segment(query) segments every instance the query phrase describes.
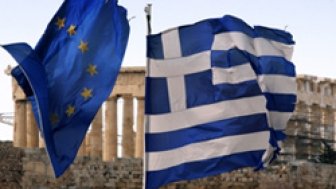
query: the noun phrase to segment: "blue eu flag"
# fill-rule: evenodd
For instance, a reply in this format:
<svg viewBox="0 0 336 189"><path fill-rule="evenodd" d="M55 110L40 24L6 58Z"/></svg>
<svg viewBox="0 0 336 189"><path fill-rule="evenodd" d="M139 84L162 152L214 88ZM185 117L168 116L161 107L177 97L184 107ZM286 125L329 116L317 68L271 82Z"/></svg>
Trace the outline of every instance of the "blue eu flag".
<svg viewBox="0 0 336 189"><path fill-rule="evenodd" d="M2 46L14 57L20 65L11 72L32 103L34 114L40 130L44 137L47 151L56 176L60 176L67 169L74 159L90 124L103 102L110 94L118 74L128 41L129 28L126 9L117 5L117 0L65 0L61 7L51 21L35 49L24 43L6 45Z"/></svg>

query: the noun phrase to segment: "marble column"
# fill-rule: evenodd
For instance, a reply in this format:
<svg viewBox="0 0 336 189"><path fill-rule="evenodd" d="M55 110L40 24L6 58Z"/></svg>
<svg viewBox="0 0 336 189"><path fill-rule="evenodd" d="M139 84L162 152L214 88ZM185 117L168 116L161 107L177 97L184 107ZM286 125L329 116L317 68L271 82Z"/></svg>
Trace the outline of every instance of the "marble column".
<svg viewBox="0 0 336 189"><path fill-rule="evenodd" d="M143 157L144 147L144 97L137 97L137 123L136 140L135 157L137 158L141 158Z"/></svg>
<svg viewBox="0 0 336 189"><path fill-rule="evenodd" d="M27 144L27 135L26 130L27 132L26 125L26 104L27 102L23 100L17 100L19 101L15 101L15 111L14 130L14 147L20 147L25 148Z"/></svg>
<svg viewBox="0 0 336 189"><path fill-rule="evenodd" d="M90 137L90 141L91 153L90 152L91 157L102 157L102 109L100 108L95 117L92 123L92 125Z"/></svg>
<svg viewBox="0 0 336 189"><path fill-rule="evenodd" d="M34 115L32 110L32 106L30 102L27 102L26 104L26 108L27 130L27 147L30 148L34 148L39 146L39 133L37 123L36 123Z"/></svg>
<svg viewBox="0 0 336 189"><path fill-rule="evenodd" d="M123 126L122 149L122 156L125 158L129 158L134 157L134 141L133 122L133 96L131 95L124 95L123 97L124 101L123 110Z"/></svg>
<svg viewBox="0 0 336 189"><path fill-rule="evenodd" d="M104 141L103 160L106 161L111 161L116 158L117 158L117 147L118 149L117 142L117 97L112 97L106 101L105 109L105 130Z"/></svg>
<svg viewBox="0 0 336 189"><path fill-rule="evenodd" d="M45 143L44 139L41 135L41 132L39 135L39 148L44 148L45 147Z"/></svg>

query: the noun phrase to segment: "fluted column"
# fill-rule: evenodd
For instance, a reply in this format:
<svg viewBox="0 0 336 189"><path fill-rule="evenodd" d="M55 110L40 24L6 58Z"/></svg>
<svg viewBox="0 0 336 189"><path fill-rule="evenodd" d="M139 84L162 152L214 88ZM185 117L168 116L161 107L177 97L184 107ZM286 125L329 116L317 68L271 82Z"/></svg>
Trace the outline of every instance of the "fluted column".
<svg viewBox="0 0 336 189"><path fill-rule="evenodd" d="M41 135L41 132L39 135L39 148L44 148L45 147L45 143L44 139Z"/></svg>
<svg viewBox="0 0 336 189"><path fill-rule="evenodd" d="M117 97L113 97L106 101L105 109L106 107L105 114L105 130L104 141L103 160L106 161L111 161L117 157Z"/></svg>
<svg viewBox="0 0 336 189"><path fill-rule="evenodd" d="M123 130L122 147L123 157L130 158L130 157L134 157L134 142L133 123L133 99L132 95L127 95L123 96L124 101L123 112Z"/></svg>
<svg viewBox="0 0 336 189"><path fill-rule="evenodd" d="M27 132L26 125L26 101L20 100L16 101L15 102L15 111L14 130L14 146L17 147L26 147L27 143L27 135L26 130Z"/></svg>
<svg viewBox="0 0 336 189"><path fill-rule="evenodd" d="M137 97L137 124L136 141L135 157L137 158L141 158L143 157L144 147L144 97Z"/></svg>
<svg viewBox="0 0 336 189"><path fill-rule="evenodd" d="M35 120L34 114L33 114L31 102L27 102L26 104L26 108L27 128L27 147L30 148L34 148L39 146L39 133L37 124Z"/></svg>
<svg viewBox="0 0 336 189"><path fill-rule="evenodd" d="M92 123L92 127L90 137L91 156L92 157L102 157L102 112L101 108L100 108L95 117Z"/></svg>

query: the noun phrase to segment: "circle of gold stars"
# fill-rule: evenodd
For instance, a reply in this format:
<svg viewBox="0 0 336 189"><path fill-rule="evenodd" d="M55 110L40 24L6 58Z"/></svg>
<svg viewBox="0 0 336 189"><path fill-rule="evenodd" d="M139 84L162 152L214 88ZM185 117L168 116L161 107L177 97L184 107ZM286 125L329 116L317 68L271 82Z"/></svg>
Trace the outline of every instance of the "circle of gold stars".
<svg viewBox="0 0 336 189"><path fill-rule="evenodd" d="M77 26L74 24L68 25L66 26L66 18L64 17L58 17L55 23L55 24L59 30L60 30L66 27L66 31L67 35L70 37L76 35L77 31ZM85 87L81 92L80 94L83 98L86 101L93 97L93 89ZM89 45L87 41L81 40L80 39L80 44L78 45L78 49L80 50L82 54L86 53L89 49ZM89 64L86 70L87 73L91 76L97 75L98 73L97 69L97 65L93 64ZM75 105L68 105L65 112L68 118L72 117L75 113L76 109ZM50 116L50 120L53 125L56 125L60 120L58 115L57 114L53 114Z"/></svg>

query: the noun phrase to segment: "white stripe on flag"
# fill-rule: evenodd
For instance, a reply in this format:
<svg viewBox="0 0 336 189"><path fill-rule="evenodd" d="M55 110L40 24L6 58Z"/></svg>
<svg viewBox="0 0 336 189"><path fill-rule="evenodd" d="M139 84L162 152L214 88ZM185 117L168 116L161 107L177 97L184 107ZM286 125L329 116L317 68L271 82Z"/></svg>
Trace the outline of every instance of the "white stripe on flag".
<svg viewBox="0 0 336 189"><path fill-rule="evenodd" d="M269 145L268 141L270 136L269 135L269 131L262 131L264 132L259 132L248 134L232 136L228 136L221 138L207 141L199 143L193 143L177 149L166 151L157 152L153 152L147 153L147 157L150 163L148 165L148 171L155 171L165 169L174 166L189 162L205 160L224 156L243 152L259 150L266 150Z"/></svg>
<svg viewBox="0 0 336 189"><path fill-rule="evenodd" d="M164 56L165 60L167 58L172 58L181 57L181 51L179 35L179 31L176 27L175 29L169 30L163 33L162 34L161 36L163 48Z"/></svg>
<svg viewBox="0 0 336 189"><path fill-rule="evenodd" d="M266 100L264 96L257 96L253 97L248 97L235 100L222 101L214 104L205 105L193 108L189 108L184 111L170 113L157 115L146 115L150 117L149 121L150 121L149 133L155 133L173 131L188 128L196 125L222 120L239 116L244 116L256 114L261 113L266 113Z"/></svg>
<svg viewBox="0 0 336 189"><path fill-rule="evenodd" d="M167 78L168 89L170 108L171 112L175 112L182 111L186 109L186 100L185 85L184 76L181 76L177 77L173 77Z"/></svg>
<svg viewBox="0 0 336 189"><path fill-rule="evenodd" d="M281 94L296 94L297 88L296 83L296 79L295 77L291 77L280 75L260 75L258 78L259 83L262 90L264 92L276 93Z"/></svg>
<svg viewBox="0 0 336 189"><path fill-rule="evenodd" d="M220 84L222 83L235 84L240 83L245 81L254 80L257 78L255 73L252 69L249 63L248 63L246 64L245 64L229 68L220 68L216 67L212 68L213 78L212 80L214 85Z"/></svg>
<svg viewBox="0 0 336 189"><path fill-rule="evenodd" d="M276 130L283 130L287 127L287 123L291 116L292 116L292 112L280 112L270 111L269 114L269 119L270 125L268 125Z"/></svg>
<svg viewBox="0 0 336 189"><path fill-rule="evenodd" d="M293 46L263 38L252 38L240 32L228 32L224 33L216 34L212 48L214 50L228 50L236 47L241 50L244 50L256 56L282 56L288 60L291 60L292 55L293 51Z"/></svg>
<svg viewBox="0 0 336 189"><path fill-rule="evenodd" d="M150 77L171 77L178 76L195 73L211 69L210 51L205 51L205 52L194 54L190 56L172 59L166 59L162 60L150 59L149 65L150 67L151 72L149 76Z"/></svg>

